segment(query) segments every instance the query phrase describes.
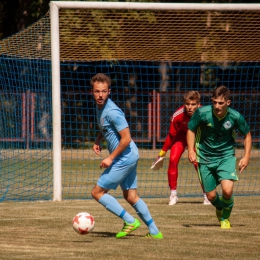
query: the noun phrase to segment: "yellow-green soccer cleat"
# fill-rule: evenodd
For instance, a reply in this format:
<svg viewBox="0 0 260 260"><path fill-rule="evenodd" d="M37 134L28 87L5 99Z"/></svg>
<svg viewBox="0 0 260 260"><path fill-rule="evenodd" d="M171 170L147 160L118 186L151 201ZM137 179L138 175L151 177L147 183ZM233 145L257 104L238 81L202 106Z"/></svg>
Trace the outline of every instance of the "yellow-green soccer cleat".
<svg viewBox="0 0 260 260"><path fill-rule="evenodd" d="M144 236L146 238L150 238L163 239L163 235L160 231L157 235L153 235L149 233Z"/></svg>
<svg viewBox="0 0 260 260"><path fill-rule="evenodd" d="M217 217L219 222L221 222L221 219L223 214L223 210L219 211L220 210L216 209L216 215Z"/></svg>
<svg viewBox="0 0 260 260"><path fill-rule="evenodd" d="M135 230L139 227L141 223L136 219L135 218L135 222L131 224L126 222L124 222L124 224L123 228L120 232L116 234L116 238L121 238L126 236L131 233L131 232Z"/></svg>
<svg viewBox="0 0 260 260"><path fill-rule="evenodd" d="M221 229L230 229L231 227L230 223L228 219L225 219L221 221Z"/></svg>

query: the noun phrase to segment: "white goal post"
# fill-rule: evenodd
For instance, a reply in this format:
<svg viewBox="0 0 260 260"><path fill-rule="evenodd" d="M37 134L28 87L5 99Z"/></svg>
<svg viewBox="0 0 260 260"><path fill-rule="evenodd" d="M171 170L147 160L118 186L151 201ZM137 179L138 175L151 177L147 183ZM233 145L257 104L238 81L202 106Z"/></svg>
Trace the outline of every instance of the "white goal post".
<svg viewBox="0 0 260 260"><path fill-rule="evenodd" d="M60 45L59 22L59 9L93 9L130 10L153 10L158 11L181 10L192 11L196 10L213 11L253 11L260 10L260 4L201 4L179 3L148 3L118 2L86 2L78 1L80 2L70 1L51 1L50 4L51 32L51 50L52 72L52 95L53 117L53 195L53 201L62 201L62 181L61 146L61 106L60 73Z"/></svg>

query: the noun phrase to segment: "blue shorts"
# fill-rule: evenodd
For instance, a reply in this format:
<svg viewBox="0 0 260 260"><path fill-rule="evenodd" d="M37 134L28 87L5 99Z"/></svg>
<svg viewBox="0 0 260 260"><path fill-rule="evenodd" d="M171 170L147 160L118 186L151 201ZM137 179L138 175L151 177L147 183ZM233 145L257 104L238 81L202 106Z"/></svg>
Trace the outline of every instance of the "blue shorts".
<svg viewBox="0 0 260 260"><path fill-rule="evenodd" d="M135 161L137 162L127 165L118 165L117 163L113 164L103 172L103 173L98 180L97 184L98 186L108 190L112 189L116 190L116 189L120 184L122 190L136 189L137 187L137 167L138 161Z"/></svg>

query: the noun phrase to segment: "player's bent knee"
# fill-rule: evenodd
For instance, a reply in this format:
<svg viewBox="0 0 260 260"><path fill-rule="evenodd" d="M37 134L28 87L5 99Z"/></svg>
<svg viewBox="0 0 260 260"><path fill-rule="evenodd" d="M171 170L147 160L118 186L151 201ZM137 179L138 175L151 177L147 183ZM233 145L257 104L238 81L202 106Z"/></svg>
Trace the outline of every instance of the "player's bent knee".
<svg viewBox="0 0 260 260"><path fill-rule="evenodd" d="M224 198L228 200L232 198L233 194L232 190L231 192L224 192L224 190L222 195L223 197Z"/></svg>
<svg viewBox="0 0 260 260"><path fill-rule="evenodd" d="M129 195L124 197L127 202L131 205L133 205L140 199L138 195L136 194L127 194Z"/></svg>
<svg viewBox="0 0 260 260"><path fill-rule="evenodd" d="M91 194L94 199L98 201L99 201L99 200L103 195L109 191L109 190L103 188L98 186L99 185L95 185L93 189L92 190Z"/></svg>
<svg viewBox="0 0 260 260"><path fill-rule="evenodd" d="M91 194L94 199L98 201L103 195L103 193L100 193L100 192L97 186L95 186L92 190Z"/></svg>
<svg viewBox="0 0 260 260"><path fill-rule="evenodd" d="M92 197L96 200L97 200L96 197L96 193L94 189L93 189L91 193Z"/></svg>
<svg viewBox="0 0 260 260"><path fill-rule="evenodd" d="M217 195L216 192L216 190L212 190L214 191L206 192L206 195L209 201L211 201L211 202L215 200Z"/></svg>

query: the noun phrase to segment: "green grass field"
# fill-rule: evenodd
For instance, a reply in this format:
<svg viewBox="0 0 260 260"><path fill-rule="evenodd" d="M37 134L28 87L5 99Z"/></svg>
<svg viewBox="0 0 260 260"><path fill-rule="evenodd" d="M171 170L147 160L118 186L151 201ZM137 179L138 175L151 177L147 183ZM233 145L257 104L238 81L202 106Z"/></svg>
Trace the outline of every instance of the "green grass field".
<svg viewBox="0 0 260 260"><path fill-rule="evenodd" d="M9 159L11 160L1 160L0 187L0 201L31 200L52 200L53 178L52 160L45 157L34 158L35 157ZM90 151L83 151L80 157L78 151L74 151L62 159L62 175L63 199L91 199L91 191L96 182L103 170L99 168L102 158L90 158ZM169 190L167 176L168 158L165 159L163 168L155 172L150 169L152 163L154 159L150 151L146 153L142 151L138 166L138 189L141 196L147 198L165 198L169 196ZM181 160L179 166L178 189L178 193L180 197L201 197L202 193L197 174L194 169L193 165L189 163L188 159L184 157ZM250 163L246 170L239 175L240 181L235 184L234 192L238 195L260 195L260 179L258 175L260 169L258 156L251 157ZM117 191L110 191L115 197L123 197L119 188Z"/></svg>
<svg viewBox="0 0 260 260"><path fill-rule="evenodd" d="M144 224L130 235L122 239L116 239L115 235L122 227L122 221L106 210L99 204L93 200L71 200L59 202L44 201L34 202L0 202L0 259L53 259L57 260L70 259L97 259L101 260L116 259L172 259L190 259L232 259L236 260L243 259L259 259L260 251L260 197L243 197L237 196L235 200L235 205L230 219L232 227L230 230L221 230L212 205L202 205L202 198L180 198L179 203L174 206L167 206L168 199L144 199L148 206L158 226L165 236L163 240L146 239L142 237L147 233L147 228ZM73 230L71 222L76 213L86 211L94 216L96 221L94 231L87 235L79 235ZM119 199L123 206L131 213L137 217L133 209L124 201Z"/></svg>
<svg viewBox="0 0 260 260"><path fill-rule="evenodd" d="M90 193L93 186L102 172L99 168L100 160L91 160L88 165L85 160L72 160L63 162L63 186L64 192L68 194L68 198L76 198L75 194L81 195L82 192L86 192L85 196L90 199ZM150 169L152 160L148 159L140 159L138 166L138 188L143 197L167 197L169 194L167 175L168 159L165 160L163 168L155 172ZM181 196L200 196L201 192L197 174L192 164L189 163L187 159L181 159L179 166L178 191ZM258 158L252 158L248 167L243 173L239 174L240 181L235 184L235 193L241 195L245 194L250 195L260 194L260 178L258 177L259 167ZM121 194L120 190L113 193L116 196L120 196ZM81 189L83 185L85 188Z"/></svg>
<svg viewBox="0 0 260 260"><path fill-rule="evenodd" d="M145 239L143 236L149 231L143 223L140 228L124 239L116 239L115 234L122 229L122 221L106 210L99 204L90 198L91 189L96 182L101 172L99 168L100 159L92 159L86 156L77 159L75 155L62 160L63 202L52 202L52 161L35 158L23 160L15 159L2 161L1 182L1 192L6 194L6 199L0 203L0 259L46 259L50 260L77 259L97 259L101 260L118 259L172 259L177 259L227 259L242 260L259 259L260 251L260 196L236 196L234 209L230 220L232 226L231 230L221 230L213 206L203 205L202 192L193 166L184 158L180 161L178 184L179 203L174 206L168 206L169 189L167 179L167 157L163 168L155 173L149 169L154 156L141 157L138 167L138 190L140 195L147 203L154 219L166 238L162 240ZM235 194L259 195L260 180L258 176L259 168L259 157L253 156L248 167L240 176L240 181L235 184ZM94 231L90 235L81 236L74 231L71 223L74 216L81 211L87 211L94 216L96 223ZM137 218L135 211L124 200L119 199L123 206ZM32 202L15 202L16 199L39 200ZM118 189L110 193L119 197L122 191Z"/></svg>

